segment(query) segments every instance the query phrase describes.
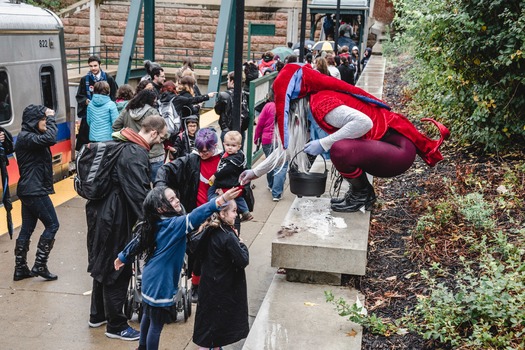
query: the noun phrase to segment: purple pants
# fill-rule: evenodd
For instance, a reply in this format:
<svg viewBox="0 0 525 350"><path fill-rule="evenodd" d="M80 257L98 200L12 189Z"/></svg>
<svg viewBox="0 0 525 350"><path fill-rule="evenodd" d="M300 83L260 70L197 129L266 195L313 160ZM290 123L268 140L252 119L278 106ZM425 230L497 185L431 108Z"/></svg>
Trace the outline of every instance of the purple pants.
<svg viewBox="0 0 525 350"><path fill-rule="evenodd" d="M416 156L416 147L409 139L398 133L390 129L381 140L351 139L341 140L333 144L330 152L331 160L336 169L345 177L357 177L361 170L377 177L393 177L403 173L410 168L414 161ZM357 174L354 176L348 174L350 174Z"/></svg>

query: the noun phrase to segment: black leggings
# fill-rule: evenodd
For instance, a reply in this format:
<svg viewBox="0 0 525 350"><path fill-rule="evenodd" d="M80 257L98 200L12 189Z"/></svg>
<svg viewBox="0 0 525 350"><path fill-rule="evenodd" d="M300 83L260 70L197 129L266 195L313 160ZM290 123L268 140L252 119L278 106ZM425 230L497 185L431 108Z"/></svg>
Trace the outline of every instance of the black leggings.
<svg viewBox="0 0 525 350"><path fill-rule="evenodd" d="M360 169L374 176L381 177L393 177L403 173L410 168L414 161L416 156L416 147L411 141L402 135L390 129L385 136L380 140L352 139L346 139L335 142L330 151L331 160L336 169L343 175L355 173Z"/></svg>

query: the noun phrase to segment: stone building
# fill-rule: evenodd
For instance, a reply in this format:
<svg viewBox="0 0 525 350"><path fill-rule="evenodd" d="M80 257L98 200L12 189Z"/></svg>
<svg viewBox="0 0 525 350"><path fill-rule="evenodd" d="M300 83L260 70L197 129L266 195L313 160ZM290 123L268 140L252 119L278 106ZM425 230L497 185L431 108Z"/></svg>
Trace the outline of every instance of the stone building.
<svg viewBox="0 0 525 350"><path fill-rule="evenodd" d="M167 59L177 62L186 56L195 57L197 62L205 64L211 61L219 15L220 0L156 0L155 5L155 58L160 61ZM245 22L275 24L276 30L275 36L253 36L251 42L251 52L260 53L278 46L285 46L288 41L298 42L302 1L245 0ZM117 58L123 39L126 26L130 2L118 0L100 0L100 52L106 51L109 57ZM67 53L70 59L76 54L84 60L90 50L90 0L81 0L60 13L64 24ZM371 0L374 7L373 15L376 9L382 22L389 22L394 15L390 0ZM142 21L137 38L137 45L140 49L144 42L143 22ZM306 38L310 36L309 22L307 24ZM316 35L321 30L316 27ZM246 38L244 52L247 50Z"/></svg>

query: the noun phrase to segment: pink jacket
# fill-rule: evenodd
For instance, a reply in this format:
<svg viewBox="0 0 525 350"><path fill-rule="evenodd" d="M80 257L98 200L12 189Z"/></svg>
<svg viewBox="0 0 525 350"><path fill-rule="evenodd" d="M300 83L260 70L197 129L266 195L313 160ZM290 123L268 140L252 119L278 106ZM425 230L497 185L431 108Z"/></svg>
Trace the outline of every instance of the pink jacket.
<svg viewBox="0 0 525 350"><path fill-rule="evenodd" d="M263 145L267 145L272 143L272 141L274 130L275 115L276 109L274 101L266 103L259 116L254 134L254 142L257 143L257 140L261 139Z"/></svg>

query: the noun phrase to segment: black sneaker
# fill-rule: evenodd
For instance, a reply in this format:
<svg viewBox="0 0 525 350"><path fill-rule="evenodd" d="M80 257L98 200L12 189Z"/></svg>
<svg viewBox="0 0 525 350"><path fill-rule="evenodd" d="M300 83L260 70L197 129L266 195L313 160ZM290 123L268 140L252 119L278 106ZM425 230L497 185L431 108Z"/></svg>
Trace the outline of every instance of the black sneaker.
<svg viewBox="0 0 525 350"><path fill-rule="evenodd" d="M128 341L134 341L139 340L140 336L140 332L136 330L129 326L128 327L128 328L124 330L117 333L112 333L106 332L105 334L108 338L125 340Z"/></svg>

